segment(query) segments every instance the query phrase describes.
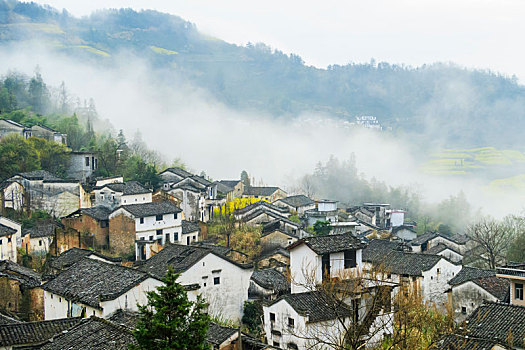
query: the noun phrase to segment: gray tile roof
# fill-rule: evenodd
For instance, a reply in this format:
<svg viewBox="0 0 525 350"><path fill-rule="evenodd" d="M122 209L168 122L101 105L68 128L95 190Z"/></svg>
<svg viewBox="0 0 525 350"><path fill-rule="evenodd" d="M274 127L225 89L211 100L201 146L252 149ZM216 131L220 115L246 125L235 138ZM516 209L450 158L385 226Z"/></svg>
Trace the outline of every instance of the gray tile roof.
<svg viewBox="0 0 525 350"><path fill-rule="evenodd" d="M87 215L99 221L104 220L108 220L110 215L112 211L113 210L104 206L97 206L90 208L80 209L81 213L85 215Z"/></svg>
<svg viewBox="0 0 525 350"><path fill-rule="evenodd" d="M123 294L141 282L147 279L149 275L141 271L88 258L84 258L59 274L52 280L43 285L43 289L52 293L63 296L69 300L79 302L96 308L100 308L100 301L112 300Z"/></svg>
<svg viewBox="0 0 525 350"><path fill-rule="evenodd" d="M74 247L62 253L57 257L53 258L50 263L51 267L59 270L63 270L69 267L83 259L83 258L91 255L95 255L103 259L113 262L119 262L123 259L120 258L105 256L97 252L91 250Z"/></svg>
<svg viewBox="0 0 525 350"><path fill-rule="evenodd" d="M158 278L163 278L168 269L168 266L172 266L176 272L182 272L188 269L209 253L211 253L211 250L194 246L190 246L175 244L170 244L166 246L159 252L143 263L137 268L140 270L149 273Z"/></svg>
<svg viewBox="0 0 525 350"><path fill-rule="evenodd" d="M14 229L9 227L2 224L0 224L0 237L8 236L16 234L17 230Z"/></svg>
<svg viewBox="0 0 525 350"><path fill-rule="evenodd" d="M251 279L260 286L266 289L273 290L279 293L284 293L289 292L290 288L290 283L286 277L278 271L272 268L267 269L255 270L252 275Z"/></svg>
<svg viewBox="0 0 525 350"><path fill-rule="evenodd" d="M142 186L139 182L135 181L127 181L129 182L121 183L110 183L103 186L101 187L107 187L113 191L123 193L123 195L131 195L149 193L152 191Z"/></svg>
<svg viewBox="0 0 525 350"><path fill-rule="evenodd" d="M175 203L168 201L161 202L157 202L134 204L127 205L123 205L119 208L123 208L134 216L139 218L158 215L178 213L182 211Z"/></svg>
<svg viewBox="0 0 525 350"><path fill-rule="evenodd" d="M244 195L270 196L280 188L278 187L255 187L249 186L251 187L245 187L243 194Z"/></svg>
<svg viewBox="0 0 525 350"><path fill-rule="evenodd" d="M476 268L475 267L463 266L461 270L447 283L452 286L461 284L467 281L471 281L480 278L490 277L496 275L496 271L492 270Z"/></svg>
<svg viewBox="0 0 525 350"><path fill-rule="evenodd" d="M429 248L425 251L422 253L428 254L432 254L436 255L448 249L449 250L456 253L460 255L463 255L457 251L453 248L446 245L442 243L438 243L438 244L433 246Z"/></svg>
<svg viewBox="0 0 525 350"><path fill-rule="evenodd" d="M441 237L457 244L462 245L463 245L467 243L469 239L467 236L461 235L450 235L452 236L445 235L435 232L428 232L415 238L414 240L410 241L411 245L420 245L433 239L437 237Z"/></svg>
<svg viewBox="0 0 525 350"><path fill-rule="evenodd" d="M138 345L130 329L113 323L107 320L93 316L88 319L84 319L66 332L61 333L45 344L40 348L43 350L61 350L65 349L72 350L88 349L97 350L125 350L129 349L131 345Z"/></svg>
<svg viewBox="0 0 525 350"><path fill-rule="evenodd" d="M184 272L208 254L212 253L241 268L250 268L253 266L240 264L223 255L216 253L211 249L199 247L194 245L189 246L176 244L168 244L159 252L144 262L142 262L138 265L138 269L148 273L160 279L165 275L168 269L168 266L172 266L176 272Z"/></svg>
<svg viewBox="0 0 525 350"><path fill-rule="evenodd" d="M327 253L334 253L343 251L351 249L360 249L364 248L367 244L350 234L339 234L337 235L329 235L313 237L304 238L295 242L294 244L290 245L287 249L291 250L291 249L304 243L309 247L315 252L320 255Z"/></svg>
<svg viewBox="0 0 525 350"><path fill-rule="evenodd" d="M45 170L35 170L35 171L19 173L20 176L29 180L60 180L59 178L49 172Z"/></svg>
<svg viewBox="0 0 525 350"><path fill-rule="evenodd" d="M385 239L374 239L369 241L367 247L363 249L362 256L363 261L367 261L371 262L380 260L381 259L392 251L410 251L411 248L405 244L401 241L392 241Z"/></svg>
<svg viewBox="0 0 525 350"><path fill-rule="evenodd" d="M240 182L242 181L240 180L218 180L220 181L216 181L219 183L230 188L231 188L232 191L236 185Z"/></svg>
<svg viewBox="0 0 525 350"><path fill-rule="evenodd" d="M30 269L17 264L17 263L8 260L0 261L0 276L6 277L9 279L17 281L27 288L31 288L40 286L41 282L41 276L36 272Z"/></svg>
<svg viewBox="0 0 525 350"><path fill-rule="evenodd" d="M282 300L284 300L298 313L304 316L308 316L308 322L312 323L330 320L340 317L347 317L351 315L351 307L339 301L335 301L324 294L318 290L313 292L297 293L284 295L272 303L272 305Z"/></svg>
<svg viewBox="0 0 525 350"><path fill-rule="evenodd" d="M186 220L182 220L182 234L186 234L198 231L200 232L200 227L198 223L196 222L191 222Z"/></svg>
<svg viewBox="0 0 525 350"><path fill-rule="evenodd" d="M23 236L29 234L31 238L52 237L54 236L57 225L53 223L39 223L41 224L37 224L33 227L24 229L22 233Z"/></svg>
<svg viewBox="0 0 525 350"><path fill-rule="evenodd" d="M168 168L159 174L162 174L166 172L170 172L175 174L179 176L184 178L193 176L194 175L185 170L181 168L177 167L171 167L173 168Z"/></svg>
<svg viewBox="0 0 525 350"><path fill-rule="evenodd" d="M226 185L223 183L219 181L217 181L213 183L217 185L217 190L219 193L226 194L234 190L234 188Z"/></svg>
<svg viewBox="0 0 525 350"><path fill-rule="evenodd" d="M316 203L313 200L308 197L304 195L295 195L293 196L289 196L283 199L280 199L279 201L289 205L289 206L296 207L308 206Z"/></svg>
<svg viewBox="0 0 525 350"><path fill-rule="evenodd" d="M57 334L69 329L80 322L80 318L66 318L62 319L32 322L26 322L0 326L0 347L4 347L28 345L35 345L43 343Z"/></svg>
<svg viewBox="0 0 525 350"><path fill-rule="evenodd" d="M280 213L284 214L289 213L289 209L277 206L267 202L265 200L261 200L246 206L246 207L235 210L235 215L241 215L249 212L255 210L266 209L270 209L279 213Z"/></svg>
<svg viewBox="0 0 525 350"><path fill-rule="evenodd" d="M492 277L479 278L472 281L473 282L494 296L501 301L505 301L509 300L510 296L510 281L509 279L492 276Z"/></svg>
<svg viewBox="0 0 525 350"><path fill-rule="evenodd" d="M466 319L464 326L468 337L482 340L493 341L499 344L510 345L508 340L509 334L512 334L512 342L513 348L523 348L525 345L525 307L521 306L498 303L487 302L479 307Z"/></svg>
<svg viewBox="0 0 525 350"><path fill-rule="evenodd" d="M374 240L370 242L371 249L365 248L363 252L363 261L372 263L376 265L381 265L387 270L392 273L400 275L421 276L423 271L428 271L440 261L443 257L436 255L418 253L414 253L392 249L392 246L386 243L381 243L375 242L383 240ZM402 249L399 245L397 249Z"/></svg>
<svg viewBox="0 0 525 350"><path fill-rule="evenodd" d="M206 339L208 343L212 345L218 346L220 345L238 332L238 329L224 326L218 324L213 322L211 322L207 331Z"/></svg>
<svg viewBox="0 0 525 350"><path fill-rule="evenodd" d="M467 336L454 334L449 334L440 339L435 345L434 349L453 350L492 350L498 343L493 341L480 339L471 338Z"/></svg>
<svg viewBox="0 0 525 350"><path fill-rule="evenodd" d="M212 243L210 242L203 241L199 241L197 242L192 242L192 246L195 246L208 249L219 255L223 256L227 256L231 251L232 253L232 248L230 248Z"/></svg>
<svg viewBox="0 0 525 350"><path fill-rule="evenodd" d="M426 233L421 235L417 237L411 241L410 242L411 245L420 245L436 237L437 237L437 233L433 232L428 232Z"/></svg>
<svg viewBox="0 0 525 350"><path fill-rule="evenodd" d="M19 320L7 315L3 314L0 311L0 326L12 324L16 324L21 323L23 322Z"/></svg>
<svg viewBox="0 0 525 350"><path fill-rule="evenodd" d="M245 216L240 219L244 222L248 222L256 218L261 215L265 215L264 214L268 215L271 219L273 221L277 220L285 222L288 224L293 225L299 227L301 227L301 225L290 220L279 214L278 214L271 210L263 206L261 206Z"/></svg>
<svg viewBox="0 0 525 350"><path fill-rule="evenodd" d="M108 320L117 325L124 326L131 329L135 329L139 318L139 313L134 311L118 309L107 318Z"/></svg>

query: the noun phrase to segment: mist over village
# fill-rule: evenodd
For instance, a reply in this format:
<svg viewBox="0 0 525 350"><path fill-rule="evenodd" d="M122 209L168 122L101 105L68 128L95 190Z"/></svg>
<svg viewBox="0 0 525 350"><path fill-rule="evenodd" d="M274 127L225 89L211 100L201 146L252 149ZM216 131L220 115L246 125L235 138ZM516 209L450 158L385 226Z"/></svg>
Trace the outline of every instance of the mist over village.
<svg viewBox="0 0 525 350"><path fill-rule="evenodd" d="M492 350L525 348L525 93L521 38L525 5L511 1L386 1L305 4L297 1L261 3L121 0L82 2L0 0L0 349L175 349L252 350L273 349Z"/></svg>

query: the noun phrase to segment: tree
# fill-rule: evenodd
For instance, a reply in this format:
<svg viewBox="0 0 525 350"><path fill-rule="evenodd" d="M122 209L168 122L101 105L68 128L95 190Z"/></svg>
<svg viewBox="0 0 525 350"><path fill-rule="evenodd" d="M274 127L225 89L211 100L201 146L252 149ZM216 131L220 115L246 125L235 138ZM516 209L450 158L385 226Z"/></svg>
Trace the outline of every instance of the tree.
<svg viewBox="0 0 525 350"><path fill-rule="evenodd" d="M319 236L322 235L327 235L330 233L331 229L331 225L329 221L319 220L317 221L316 221L313 227L314 233Z"/></svg>
<svg viewBox="0 0 525 350"><path fill-rule="evenodd" d="M169 349L192 350L209 349L206 340L206 336L210 321L210 317L205 312L207 306L199 296L195 302L190 302L184 287L176 282L179 275L170 267L162 280L166 285L157 287L156 291L147 292L148 305L139 305L139 319L133 334L139 346L134 349Z"/></svg>
<svg viewBox="0 0 525 350"><path fill-rule="evenodd" d="M34 148L38 155L40 163L40 168L61 177L65 176L68 168L70 159L69 150L63 145L52 141L48 141L42 138L31 137L27 140Z"/></svg>
<svg viewBox="0 0 525 350"><path fill-rule="evenodd" d="M241 320L243 324L247 326L248 330L255 335L260 335L262 331L262 318L263 312L260 303L253 301L246 301L244 304L244 313Z"/></svg>
<svg viewBox="0 0 525 350"><path fill-rule="evenodd" d="M250 187L251 183L250 178L248 174L244 169L241 173L240 178L241 182L247 187Z"/></svg>
<svg viewBox="0 0 525 350"><path fill-rule="evenodd" d="M507 217L503 220L505 226L508 231L510 231L513 238L512 242L509 247L507 253L507 260L514 262L525 262L525 216L516 216L512 215Z"/></svg>
<svg viewBox="0 0 525 350"><path fill-rule="evenodd" d="M475 257L483 262L485 266L491 269L495 269L498 264L504 261L506 256L506 252L512 240L512 232L506 228L504 224L493 219L483 219L478 222L468 226L466 232L467 236L474 242L477 243L479 252Z"/></svg>
<svg viewBox="0 0 525 350"><path fill-rule="evenodd" d="M40 168L40 163L38 155L32 144L19 135L13 134L5 137L0 140L0 180L8 178L20 172L26 172L36 170Z"/></svg>

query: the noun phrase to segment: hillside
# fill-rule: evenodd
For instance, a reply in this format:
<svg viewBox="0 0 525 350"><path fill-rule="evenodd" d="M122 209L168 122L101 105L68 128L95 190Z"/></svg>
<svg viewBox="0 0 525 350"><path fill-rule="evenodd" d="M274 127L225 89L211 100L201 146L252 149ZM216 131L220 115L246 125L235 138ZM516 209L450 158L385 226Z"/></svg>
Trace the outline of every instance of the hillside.
<svg viewBox="0 0 525 350"><path fill-rule="evenodd" d="M449 64L434 64L416 68L383 63L351 64L320 69L306 66L298 55L286 55L263 44L239 46L200 34L195 25L175 16L152 11L138 12L128 9L95 12L89 17L78 18L52 8L9 0L0 0L0 44L19 43L43 43L50 48L77 58L111 66L117 62L113 58L124 49L150 61L154 67L166 70L166 80L171 74L208 90L230 107L263 111L279 116L293 115L306 111L319 111L353 122L355 116L368 115L376 116L384 128L420 141L450 148L469 148L491 146L524 150L521 132L525 127L525 88L513 78L505 77L492 72L469 70Z"/></svg>

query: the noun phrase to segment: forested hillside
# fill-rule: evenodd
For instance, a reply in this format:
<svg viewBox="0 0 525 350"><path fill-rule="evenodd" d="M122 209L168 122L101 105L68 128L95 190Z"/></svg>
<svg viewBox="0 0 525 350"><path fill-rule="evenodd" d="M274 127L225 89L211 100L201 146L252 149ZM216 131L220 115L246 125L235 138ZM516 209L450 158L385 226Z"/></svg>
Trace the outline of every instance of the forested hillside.
<svg viewBox="0 0 525 350"><path fill-rule="evenodd" d="M117 62L113 58L122 50L134 53L150 61L154 67L165 70L165 77L176 76L208 90L231 107L269 112L276 116L294 115L306 111L319 111L351 121L357 115L374 115L386 129L402 134L417 135L419 140L439 140L441 145L460 147L494 146L523 148L521 131L525 126L525 88L512 77L505 77L492 72L471 70L449 64L433 64L416 68L382 63L337 65L322 69L306 66L299 56L286 54L262 44L250 44L244 47L231 44L200 34L195 25L175 16L152 11L138 12L128 9L95 12L90 17L76 18L65 12L31 3L22 3L12 0L1 0L0 5L0 43L44 43L50 48L77 58L111 66Z"/></svg>

